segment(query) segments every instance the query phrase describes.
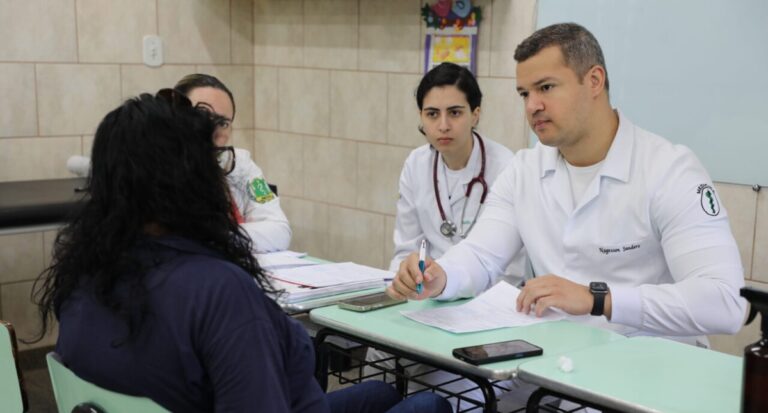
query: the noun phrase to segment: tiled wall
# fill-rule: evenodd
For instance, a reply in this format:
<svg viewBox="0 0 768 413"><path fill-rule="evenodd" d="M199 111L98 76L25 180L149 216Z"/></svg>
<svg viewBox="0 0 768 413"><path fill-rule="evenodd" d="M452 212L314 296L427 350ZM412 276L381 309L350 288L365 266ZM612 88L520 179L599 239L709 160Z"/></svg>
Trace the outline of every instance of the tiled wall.
<svg viewBox="0 0 768 413"><path fill-rule="evenodd" d="M254 124L253 0L213 0L199 1L177 0L14 0L0 2L0 100L0 182L72 177L65 168L67 158L72 155L89 153L93 134L100 119L124 99L145 91L154 92L159 88L171 86L186 73L202 71L215 74L231 87L236 97L237 110L235 141L237 145L253 150ZM46 265L55 231L32 231L10 235L0 235L0 318L14 322L20 337L28 337L36 326L35 308L29 304L29 295L33 280ZM142 37L148 34L160 34L164 47L165 65L156 70L142 65ZM50 337L38 345L51 343L54 337Z"/></svg>
<svg viewBox="0 0 768 413"><path fill-rule="evenodd" d="M255 0L254 7L255 158L271 182L278 184L283 205L294 230L293 248L336 261L351 260L379 267L388 266L392 251L392 236L399 173L409 151L425 142L417 130L419 120L414 92L423 72L424 25L420 16L421 1L399 0L384 2L376 0ZM527 133L520 100L516 96L512 54L515 46L534 29L535 0L492 1L482 0L473 2L483 7L484 20L480 29L478 73L484 94L483 107L479 128L483 133L515 150L527 146Z"/></svg>
<svg viewBox="0 0 768 413"><path fill-rule="evenodd" d="M332 260L351 260L379 267L386 266L391 256L398 174L409 151L425 141L416 129L419 121L413 93L422 73L424 30L419 11L421 0L137 0L30 0L0 2L0 139L0 181L68 177L63 162L72 154L88 153L96 121L125 97L171 84L190 71L207 71L221 77L234 91L237 101L235 144L251 150L270 181L279 186L283 207L295 232L292 248ZM515 86L514 47L534 29L536 0L475 0L483 9L484 20L479 33L478 73L484 97L480 131L514 150L526 147L528 132ZM53 231L0 236L0 316L25 326L34 319L27 303L31 280L44 267ZM746 276L751 283L768 289L768 257L758 253L768 245L768 198L743 185L717 184L742 254ZM164 41L166 64L158 70L141 65L141 36L158 33ZM738 353L745 342L758 337L754 326L735 337L714 337L715 348Z"/></svg>

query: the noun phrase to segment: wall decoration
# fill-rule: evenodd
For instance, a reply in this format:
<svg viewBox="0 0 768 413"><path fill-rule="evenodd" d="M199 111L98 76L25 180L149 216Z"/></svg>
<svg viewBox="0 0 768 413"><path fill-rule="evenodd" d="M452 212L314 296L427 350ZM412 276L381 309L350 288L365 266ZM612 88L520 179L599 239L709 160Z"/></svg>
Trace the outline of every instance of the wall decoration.
<svg viewBox="0 0 768 413"><path fill-rule="evenodd" d="M425 42L425 73L435 66L443 62L451 62L467 67L476 75L478 30L482 16L481 7L473 7L470 0L438 0L431 5L426 3L421 10L421 15L427 26Z"/></svg>

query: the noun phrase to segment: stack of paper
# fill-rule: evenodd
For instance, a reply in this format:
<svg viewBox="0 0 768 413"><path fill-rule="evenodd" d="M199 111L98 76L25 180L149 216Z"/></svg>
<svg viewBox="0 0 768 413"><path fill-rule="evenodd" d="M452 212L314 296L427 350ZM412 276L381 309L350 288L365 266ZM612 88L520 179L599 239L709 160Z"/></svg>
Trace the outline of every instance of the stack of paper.
<svg viewBox="0 0 768 413"><path fill-rule="evenodd" d="M310 266L276 269L270 275L276 288L286 290L280 298L280 302L293 303L335 295L348 292L383 287L392 279L394 273L349 262L344 263L320 264Z"/></svg>
<svg viewBox="0 0 768 413"><path fill-rule="evenodd" d="M377 288L382 288L386 286L385 281L377 280L363 281L355 283L341 284L327 287L315 288L285 283L279 280L273 279L273 285L278 289L284 290L284 292L279 298L279 302L289 304L302 302L337 295L354 291L359 291Z"/></svg>
<svg viewBox="0 0 768 413"><path fill-rule="evenodd" d="M316 288L374 280L381 282L385 280L392 280L394 273L350 262L340 263L321 264L308 267L298 267L283 269L278 269L273 272L273 278L289 283Z"/></svg>
<svg viewBox="0 0 768 413"><path fill-rule="evenodd" d="M316 263L314 262L303 258L308 254L285 250L287 251L281 251L257 254L255 256L260 266L265 270L272 271L279 269L303 266L316 265Z"/></svg>
<svg viewBox="0 0 768 413"><path fill-rule="evenodd" d="M501 280L493 287L467 303L455 306L413 311L401 311L401 314L418 322L432 326L455 333L462 333L489 330L500 328L529 325L547 321L554 321L564 319L566 315L557 309L549 310L541 317L536 317L533 311L527 315L516 310L516 300L520 293L519 289Z"/></svg>

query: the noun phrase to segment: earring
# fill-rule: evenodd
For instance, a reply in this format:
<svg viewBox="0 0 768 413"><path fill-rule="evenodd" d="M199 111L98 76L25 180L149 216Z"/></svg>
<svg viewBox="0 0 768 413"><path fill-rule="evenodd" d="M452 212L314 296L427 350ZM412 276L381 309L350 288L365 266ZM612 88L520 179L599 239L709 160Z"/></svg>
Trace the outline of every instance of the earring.
<svg viewBox="0 0 768 413"><path fill-rule="evenodd" d="M426 133L425 133L423 125L419 125L418 127L418 131L423 135L426 136Z"/></svg>

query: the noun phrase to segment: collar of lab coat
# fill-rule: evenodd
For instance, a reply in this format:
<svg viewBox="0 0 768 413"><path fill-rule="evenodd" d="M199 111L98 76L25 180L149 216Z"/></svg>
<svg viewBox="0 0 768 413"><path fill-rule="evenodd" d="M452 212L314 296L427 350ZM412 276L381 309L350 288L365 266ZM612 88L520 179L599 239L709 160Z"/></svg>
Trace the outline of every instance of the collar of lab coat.
<svg viewBox="0 0 768 413"><path fill-rule="evenodd" d="M607 154L599 173L600 176L610 177L624 182L628 182L630 173L633 145L634 147L634 125L617 109L619 120L619 125L616 134ZM542 147L542 158L540 176L543 179L548 173L557 171L558 162L564 162L558 148L546 146L539 143Z"/></svg>
<svg viewBox="0 0 768 413"><path fill-rule="evenodd" d="M598 174L586 189L577 205L574 205L570 187L570 182L564 159L557 148L545 146L540 143L542 151L540 178L544 180L549 175L552 179L545 185L550 186L556 200L567 214L575 214L584 206L588 204L599 194L601 177L607 177L625 182L629 180L634 140L634 125L617 110L619 118L619 125L615 136Z"/></svg>

